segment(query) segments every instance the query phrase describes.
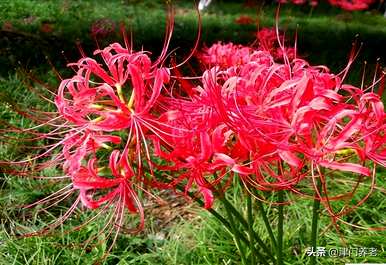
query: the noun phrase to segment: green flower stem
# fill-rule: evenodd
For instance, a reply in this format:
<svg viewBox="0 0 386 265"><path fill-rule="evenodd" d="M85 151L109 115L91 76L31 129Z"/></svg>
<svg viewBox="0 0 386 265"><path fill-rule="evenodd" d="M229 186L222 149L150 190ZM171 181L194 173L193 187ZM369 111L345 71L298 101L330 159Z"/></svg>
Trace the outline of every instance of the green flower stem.
<svg viewBox="0 0 386 265"><path fill-rule="evenodd" d="M262 217L266 228L270 238L272 245L272 246L275 250L277 247L277 245L275 237L273 233L273 231L271 225L269 221L263 204L260 200L256 200Z"/></svg>
<svg viewBox="0 0 386 265"><path fill-rule="evenodd" d="M224 204L232 213L235 217L242 225L244 228L244 229L248 230L248 224L247 222L239 211L236 209L234 207L227 199L223 197L221 200ZM272 253L265 243L264 243L255 231L253 230L252 232L254 237L254 241L256 241L260 246L265 253L270 257L274 264L276 262L274 257Z"/></svg>
<svg viewBox="0 0 386 265"><path fill-rule="evenodd" d="M216 210L212 209L207 210L220 222L230 231L233 233L231 224L220 214L216 211ZM242 234L239 233L239 237L246 245L250 244L248 239ZM261 260L264 260L263 256L255 250L255 251ZM200 199L199 202L203 206L204 204ZM268 265L268 263L267 262L263 262L263 263Z"/></svg>
<svg viewBox="0 0 386 265"><path fill-rule="evenodd" d="M269 263L267 262L265 257L258 251L256 249L254 245L251 245L250 241L241 233L239 231L237 232L240 239L247 245L251 246L251 252L253 252L259 259L259 260L262 264L269 265ZM215 217L222 223L223 223L226 228L233 234L233 231L229 222L217 212L215 210L211 209L209 209L209 212ZM225 208L228 209L230 208L226 208L225 204L221 199L221 202L223 202ZM201 200L201 202L203 206L203 202ZM229 202L230 206L233 206L230 204Z"/></svg>
<svg viewBox="0 0 386 265"><path fill-rule="evenodd" d="M248 233L249 237L251 254L250 253L251 259L251 264L256 264L255 250L254 252L253 250L254 248L253 223L254 225L253 214L252 195L251 197L248 193L247 195L247 218L249 229L248 228Z"/></svg>
<svg viewBox="0 0 386 265"><path fill-rule="evenodd" d="M232 230L231 225L222 215L212 208L207 210L220 222L224 225L226 229L227 229L233 233ZM246 222L242 217L240 213L224 198L220 200L224 205L225 207L226 203L223 201L226 200L227 202L227 205L231 207L231 212L235 212L237 213L236 217L240 222L243 226ZM269 265L269 264L259 251L258 252L254 246L252 250L257 255L259 259L259 260L262 264ZM242 233L238 232L239 239L241 239L245 244L250 246L251 245L248 239ZM195 200L199 205L203 207L204 206L204 202L200 199L196 198ZM181 186L177 185L177 189L184 192L184 188ZM190 197L194 198L194 194L187 192ZM255 238L256 239L257 234L253 231L252 231ZM275 262L274 258L272 255L271 258L275 264ZM239 219L240 216L244 222L243 222Z"/></svg>
<svg viewBox="0 0 386 265"><path fill-rule="evenodd" d="M212 208L207 210L220 222L229 230L231 230L231 226L230 224L222 215ZM249 242L247 238L242 234L240 234L240 238L245 244L249 244ZM204 207L204 203L200 198L199 200L198 198L194 200L201 206ZM192 197L193 197L193 194L188 194Z"/></svg>
<svg viewBox="0 0 386 265"><path fill-rule="evenodd" d="M207 210L220 222L233 234L233 232L230 223L222 216L216 211L212 209ZM262 262L262 264L269 265L269 264L266 260L261 254L261 253L257 251L255 247L253 246L254 247L250 250L258 256L260 262ZM243 234L239 233L238 234L239 238L247 245L251 245L249 241Z"/></svg>
<svg viewBox="0 0 386 265"><path fill-rule="evenodd" d="M314 201L313 206L313 210L311 232L311 245L314 251L317 247L318 226L319 211L320 205L320 200L315 197ZM310 265L315 265L316 263L316 256L312 255L310 258ZM320 193L321 190L322 182L319 180L317 180L317 188ZM316 196L317 192L315 192L315 196Z"/></svg>
<svg viewBox="0 0 386 265"><path fill-rule="evenodd" d="M219 221L229 230L230 229L230 225L229 223L222 215L212 208L207 210ZM202 207L204 207L205 204L204 203L201 199L197 198L194 200ZM179 185L176 186L176 187L179 191L183 192L185 191L183 187ZM188 194L191 198L195 198L193 193L189 192L188 193ZM247 242L248 241L245 237L242 237L243 242Z"/></svg>
<svg viewBox="0 0 386 265"><path fill-rule="evenodd" d="M244 248L241 244L240 239L240 232L234 221L232 214L232 212L229 208L229 206L225 205L225 207L228 217L230 225L232 235L235 240L236 247L238 248L241 258L242 264L247 265L248 265L245 253L245 249Z"/></svg>
<svg viewBox="0 0 386 265"><path fill-rule="evenodd" d="M284 211L284 205L282 204L281 203L278 207L278 226L277 245L277 264L279 265L283 265L283 231ZM279 192L278 190L278 201L279 203L284 201L284 191L280 190Z"/></svg>

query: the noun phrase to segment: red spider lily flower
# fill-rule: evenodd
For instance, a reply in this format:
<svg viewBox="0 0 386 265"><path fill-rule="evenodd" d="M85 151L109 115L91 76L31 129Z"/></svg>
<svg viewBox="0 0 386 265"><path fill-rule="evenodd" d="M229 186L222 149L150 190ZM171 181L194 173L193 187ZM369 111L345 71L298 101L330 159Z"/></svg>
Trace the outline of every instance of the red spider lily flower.
<svg viewBox="0 0 386 265"><path fill-rule="evenodd" d="M356 11L365 10L369 8L369 6L375 2L375 0L329 0L329 3L334 6L336 6L345 10L350 11Z"/></svg>
<svg viewBox="0 0 386 265"><path fill-rule="evenodd" d="M169 171L172 176L176 177L169 182L170 187L174 187L178 185L183 185L186 193L191 190L197 191L203 196L204 200L205 208L211 208L214 200L214 192L224 192L228 185L229 186L232 175L232 173L222 186L223 181L230 171L227 169L231 163L237 168L238 166L227 154L232 153L232 149L236 151L237 147L233 147L232 138L233 133L227 127L223 122L222 117L216 112L210 95L201 87L196 87L189 100L183 99L175 99L170 102L169 113L173 118L168 120L170 125L177 128L183 128L188 132L182 137L170 137L166 139L170 143L166 149L164 149L159 139L153 139L155 148L155 154L164 160L167 164L158 166L159 170Z"/></svg>
<svg viewBox="0 0 386 265"><path fill-rule="evenodd" d="M197 56L200 61L205 64L207 68L218 66L222 68L231 68L240 65L246 64L250 62L256 62L266 64L270 64L271 60L288 60L292 61L296 56L296 52L294 48L290 47L285 47L280 43L284 41L283 35L278 36L275 28L264 28L257 32L256 37L259 42L259 45L257 49L240 45L236 45L232 43L224 44L220 42L213 45L209 48L206 48L201 52Z"/></svg>
<svg viewBox="0 0 386 265"><path fill-rule="evenodd" d="M64 144L63 152L66 160L63 168L72 178L75 186L80 189L81 201L88 207L95 208L104 203L115 200L117 196L126 198L124 203L131 212L141 209L134 191L130 183L132 176L140 178L143 164L141 151L144 150L147 163L151 168L150 148L146 140L149 134L162 140L173 133L177 133L181 130L172 132L172 128L159 120L160 114L160 109L156 109L163 86L169 81L169 71L165 68L158 68L152 64L145 52L133 52L115 43L102 50L98 50L94 53L101 56L107 69L93 59L85 57L76 64L71 65L78 67L77 73L73 78L62 81L55 102L60 114L67 120L79 128L78 132L70 134ZM104 180L98 176L94 165L98 163L96 153L100 148L115 149L122 139L109 133L127 130L127 139L122 151L122 158L119 163L122 169L118 170L117 162L118 150L112 152L108 166L113 174L120 181ZM89 190L102 189L105 184L104 190L114 184L116 188L96 201L88 198ZM129 160L136 160L136 171L131 168ZM142 218L141 227L143 224L143 211L139 210ZM85 162L89 167L82 166ZM127 195L121 195L124 191ZM91 179L86 178L93 175ZM92 185L103 185L97 187ZM78 183L83 183L81 187ZM126 89L128 85L130 90Z"/></svg>
<svg viewBox="0 0 386 265"><path fill-rule="evenodd" d="M101 37L103 38L115 32L116 26L115 22L110 19L105 18L103 19L99 19L92 23L90 31L93 38Z"/></svg>
<svg viewBox="0 0 386 265"><path fill-rule="evenodd" d="M281 43L279 42L284 42L284 36L280 31L278 36L276 28L262 28L261 30L256 33L256 37L259 42L259 49L269 52L275 59L276 60L284 59L286 56L290 61L295 58L296 58L296 51L291 47L282 47Z"/></svg>
<svg viewBox="0 0 386 265"><path fill-rule="evenodd" d="M126 157L120 156L120 150L114 150L111 154L109 160L109 167L113 178L109 178L103 177L98 174L98 170L96 166L96 159L94 158L88 161L87 167L82 167L76 172L71 175L73 182L74 189L80 189L80 199L85 206L92 209L98 208L107 203L121 203L130 211L135 213L139 211L141 223L138 229L142 229L144 224L144 213L138 197L133 186L132 181L135 180L135 173L129 164ZM94 198L93 195L98 191L107 191L102 195L98 192L98 198Z"/></svg>
<svg viewBox="0 0 386 265"><path fill-rule="evenodd" d="M310 164L334 170L347 171L367 176L371 174L370 169L362 165L363 160L370 159L379 164L383 165L384 146L380 146L380 134L384 129L384 112L382 102L375 94L365 93L358 89L347 89L338 76L329 73L325 67L311 67L303 60L297 59L293 61L292 65L275 63L272 59L261 65L250 57L250 61L226 68L220 61L221 70L214 67L203 74L203 85L201 93L212 99L212 107L233 133L234 139L250 155L241 159L233 159L231 152L224 161L232 171L238 172L245 181L259 189L294 189L309 173ZM357 156L357 163L349 162L336 155L344 152L344 150L352 150ZM356 104L345 103L346 98L337 93L341 88L353 98L357 99ZM366 146L374 144L372 138L376 139L378 148L376 155L372 153L366 156ZM369 129L363 127L366 117L371 117L373 128ZM365 98L373 100L371 104L363 104ZM274 42L273 37L266 42L270 45ZM237 54L237 46L231 46L236 50L232 53ZM277 165L282 165L277 173ZM370 109L367 105L374 106ZM205 51L211 51L211 47Z"/></svg>
<svg viewBox="0 0 386 265"><path fill-rule="evenodd" d="M249 25L254 23L254 19L247 15L242 15L238 17L235 21L236 24L243 25Z"/></svg>
<svg viewBox="0 0 386 265"><path fill-rule="evenodd" d="M258 119L256 118L248 122L248 113L257 111L259 107L254 105L253 98L257 98L253 87L259 83L254 83L250 84L249 89L244 89L248 76L244 80L243 76L233 77L221 72L217 73L212 70L208 75L204 75L204 87L209 93L214 102L214 107L223 119L225 118L226 123L235 134L237 144L234 145L249 152L244 151L240 153L251 153L260 154L262 158L267 159L272 158L275 153L278 158L282 157L287 160L296 167L300 167L300 162L289 152L284 150L277 152L270 134L275 134L275 137L283 138L287 132L278 133L278 131L274 132L273 130L281 128L267 120L263 121L257 125ZM251 158L249 154L246 161L241 160L241 156L237 159L223 159L231 168L234 172L250 174L254 169L240 165L246 163ZM251 68L249 64L239 66L240 70L239 73L245 73L243 68L250 69L249 74L256 73L255 68ZM226 81L221 86L218 82L224 79L228 81L235 77L234 82L230 83ZM265 134L261 131L266 128L271 132ZM244 113L240 113L243 110L249 111ZM252 128L260 128L257 131ZM253 132L256 131L256 136ZM277 141L281 141L279 138ZM254 160L257 161L256 157Z"/></svg>
<svg viewBox="0 0 386 265"><path fill-rule="evenodd" d="M168 112L162 106L163 92L170 79L169 69L161 66L167 51L162 52L161 57L153 63L146 52L135 52L128 47L114 43L104 49L96 51L94 55L100 56L100 60L84 56L77 62L69 65L77 71L74 76L61 82L54 103L58 110L51 120L46 121L35 127L40 128L50 125L54 126L54 131L47 133L37 133L37 137L58 139L60 141L50 146L41 154L23 161L10 162L15 165L24 165L33 161L38 161L50 156L55 151L55 162L49 164L57 166L61 164L66 178L70 180L69 189L60 191L37 203L50 203L58 198L60 201L71 193L79 192L77 200L63 218L57 220L51 228L55 227L68 218L80 202L88 208L106 211L112 204L116 206L114 212L117 217L110 220L120 227L123 220L123 213L125 208L130 212L140 214L139 230L144 226L144 212L137 194L138 189L144 189L143 185L153 184L151 179L145 178L143 174L144 167L153 175L151 147L147 139L153 137L165 144L164 137L169 137L181 133L182 129L172 127L162 121L162 114ZM171 36L168 29L164 49L166 49ZM33 131L34 127L25 131ZM105 157L110 153L109 160ZM40 232L47 232L46 228Z"/></svg>
<svg viewBox="0 0 386 265"><path fill-rule="evenodd" d="M186 133L184 137L172 137L167 141L172 144L168 146L173 149L169 151L163 151L159 140L153 139L155 142L155 154L164 160L168 165L157 166L160 170L164 170L170 171L175 178L169 183L169 187L174 187L181 184L185 186L185 194L195 186L195 190L202 194L204 200L205 208L209 209L213 206L214 197L213 193L216 189L216 185L221 181L221 177L216 180L215 174L218 173L222 177L225 173L224 169L228 166L215 158L217 152L226 151L226 141L224 137L229 134L223 134L223 130L219 127L215 133L211 136L203 129L205 125L208 125L206 118L199 117L202 108L198 108L198 104L193 103L196 107L192 112L183 107L175 112L180 112L178 116L181 120L176 119L172 122L175 127L179 122L179 126L184 126L184 121L188 120L187 129L192 133ZM189 126L196 126L190 129Z"/></svg>
<svg viewBox="0 0 386 265"><path fill-rule="evenodd" d="M13 24L9 21L5 21L2 25L2 30L6 31L10 31L14 30L14 28Z"/></svg>
<svg viewBox="0 0 386 265"><path fill-rule="evenodd" d="M144 133L149 130L158 135L164 134L169 127L157 125L158 114L153 113L158 98L164 85L169 81L169 71L165 68L156 69L145 52L131 52L127 49L122 48L119 44L113 44L103 50L97 51L96 54L100 54L108 69L103 69L101 65L91 58L83 58L76 64L78 68L77 75L70 79L62 81L55 102L60 113L70 122L93 131L101 131L110 132L129 129L130 138L127 143L127 147L130 141L136 141L137 151L140 150L140 144L144 137ZM131 86L131 91L127 91L126 86ZM128 98L124 93L130 93Z"/></svg>
<svg viewBox="0 0 386 265"><path fill-rule="evenodd" d="M223 44L220 42L213 45L209 48L205 49L203 52L198 54L198 57L202 62L211 67L213 66L230 67L248 62L252 52L250 48L239 45L235 45L231 43L227 44Z"/></svg>
<svg viewBox="0 0 386 265"><path fill-rule="evenodd" d="M101 148L111 148L106 143L118 144L121 142L121 138L117 136L109 135L103 135L98 132L87 131L76 133L70 133L66 135L65 139L62 144L63 146L62 154L65 159L63 166L65 172L69 172L70 173L79 170L83 159L90 154L94 154Z"/></svg>
<svg viewBox="0 0 386 265"><path fill-rule="evenodd" d="M335 6L348 11L359 11L368 9L370 5L371 5L377 1L375 0L331 0L327 1L333 6ZM296 5L302 5L308 2L311 6L315 7L318 3L318 1L316 0L307 1L305 0L291 0L290 2ZM287 0L282 0L278 2L285 4L289 2Z"/></svg>
<svg viewBox="0 0 386 265"><path fill-rule="evenodd" d="M49 22L44 22L41 24L40 31L44 33L49 33L53 32L54 28L53 24Z"/></svg>

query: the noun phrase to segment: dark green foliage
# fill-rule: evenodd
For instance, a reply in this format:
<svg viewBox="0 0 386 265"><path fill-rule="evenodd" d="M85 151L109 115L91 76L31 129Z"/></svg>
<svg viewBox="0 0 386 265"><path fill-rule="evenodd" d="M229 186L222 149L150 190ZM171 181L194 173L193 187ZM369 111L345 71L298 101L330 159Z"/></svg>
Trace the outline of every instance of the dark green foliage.
<svg viewBox="0 0 386 265"><path fill-rule="evenodd" d="M161 51L164 34L166 9L161 1L102 1L98 0L88 1L37 1L18 0L0 2L0 24L3 28L0 32L0 62L3 75L20 61L25 66L30 67L37 65L46 64L46 55L58 66L63 66L66 62L61 54L62 50L71 62L80 58L75 44L78 40L88 55L97 47L91 35L91 25L101 19L109 19L115 23L116 32L98 38L101 47L112 41L123 42L119 27L120 21L133 31L134 45L137 49L143 48L153 52L155 57ZM378 57L384 62L386 57L386 21L380 13L362 12L347 13L330 7L317 7L314 11L309 7L298 7L290 5L283 5L281 11L279 27L286 31L291 41L297 27L299 52L314 64L326 64L336 72L344 67L353 41L363 42L363 47L357 62L367 60L373 65ZM238 25L235 21L241 14L256 18L257 7L248 8L239 3L220 1L212 5L208 11L202 14L202 43L209 45L219 40L245 44L253 42L256 25ZM170 49L178 48L178 54L188 54L197 35L197 16L191 1L175 1L176 5L175 29ZM273 26L275 22L275 5L265 5L258 18L259 27Z"/></svg>

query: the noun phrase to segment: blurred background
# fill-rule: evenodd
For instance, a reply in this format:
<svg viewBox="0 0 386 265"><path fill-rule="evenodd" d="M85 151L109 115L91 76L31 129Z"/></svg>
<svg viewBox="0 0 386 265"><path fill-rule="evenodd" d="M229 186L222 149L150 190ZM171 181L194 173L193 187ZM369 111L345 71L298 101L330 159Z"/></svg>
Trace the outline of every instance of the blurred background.
<svg viewBox="0 0 386 265"><path fill-rule="evenodd" d="M156 55L161 49L164 36L166 11L165 1L157 0L114 0L110 1L94 0L79 1L71 0L34 1L28 0L13 0L0 2L0 74L4 76L20 63L27 68L45 64L46 56L58 67L62 67L66 64L64 57L71 61L78 60L77 43L89 54L97 48L96 40L102 47L113 41L122 41L121 29L123 24L126 31L131 31L133 35L134 47L151 51ZM382 63L386 59L386 19L383 15L385 4L381 1L376 1L365 10L352 12L333 6L326 1L321 1L315 6L305 1L300 4L281 4L279 26L286 34L292 46L295 40L294 35L297 29L299 53L313 64L324 64L336 71L345 66L353 41L363 44L358 60L359 65L365 60L372 64L379 58ZM243 44L251 44L255 39L255 34L258 28L274 26L277 2L256 0L236 1L214 0L202 11L201 22L202 28L201 45L209 45L220 40L225 42L230 41ZM198 19L194 1L177 0L172 2L175 7L175 26L170 50L178 47L180 55L189 51L197 36L198 26Z"/></svg>

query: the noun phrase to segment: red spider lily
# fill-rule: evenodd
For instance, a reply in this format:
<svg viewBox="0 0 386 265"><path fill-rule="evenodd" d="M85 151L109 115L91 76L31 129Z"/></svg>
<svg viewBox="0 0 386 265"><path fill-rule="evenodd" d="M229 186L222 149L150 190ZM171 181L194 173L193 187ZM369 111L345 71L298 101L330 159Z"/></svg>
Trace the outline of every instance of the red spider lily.
<svg viewBox="0 0 386 265"><path fill-rule="evenodd" d="M132 184L132 180L135 179L135 173L129 164L126 157L120 156L120 152L118 150L114 150L110 155L109 164L109 168L113 177L114 178L106 178L99 175L96 165L96 157L88 161L87 167L82 167L74 173L71 174L74 189L80 189L80 197L83 204L87 207L93 209L98 208L103 204L116 200L120 203L120 202L126 206L129 211L134 212L139 212L141 217L141 221L139 229L142 229L144 224L144 215L143 210ZM103 195L98 194L100 198L94 199L93 196L97 191L105 191L107 192Z"/></svg>
<svg viewBox="0 0 386 265"><path fill-rule="evenodd" d="M240 45L236 45L232 43L224 44L220 42L211 46L210 48L206 48L197 55L198 59L208 67L219 66L223 68L231 68L239 65L243 65L252 62L256 62L260 64L270 64L272 60L293 60L296 56L296 52L294 48L290 47L285 47L281 44L284 40L283 34L278 36L275 28L264 28L257 32L256 37L259 43L259 45L257 49Z"/></svg>
<svg viewBox="0 0 386 265"><path fill-rule="evenodd" d="M109 19L105 18L104 19L100 19L95 21L91 26L90 32L91 30L91 36L94 38L101 37L103 38L115 32L116 26L115 22Z"/></svg>
<svg viewBox="0 0 386 265"><path fill-rule="evenodd" d="M46 33L50 33L54 31L54 27L52 23L48 22L43 22L41 25L40 30L41 32Z"/></svg>
<svg viewBox="0 0 386 265"><path fill-rule="evenodd" d="M213 193L219 189L218 185L226 174L228 165L223 163L219 157L229 150L226 144L231 134L230 130L226 133L224 125L220 124L220 118L211 109L211 103L205 99L207 95L203 94L198 94L193 97L191 102L180 99L174 99L171 107L174 110L168 113L174 117L170 121L172 126L181 128L190 133L185 133L183 137L177 137L173 136L167 138L168 146L166 150L159 139L154 138L155 154L161 158L168 164L157 167L163 171L167 170L174 178L168 183L169 187L174 187L181 184L185 185L185 194L195 186L195 190L202 194L204 198L205 208L209 209L213 206L214 197Z"/></svg>
<svg viewBox="0 0 386 265"><path fill-rule="evenodd" d="M129 135L133 138L128 139L128 143L134 139L143 140L145 131L150 130L158 135L162 134L167 127L159 128L154 122L158 119L157 114L152 112L163 87L169 80L169 71L165 68L155 69L147 55L143 52L131 52L127 49L122 48L119 44L113 44L108 47L95 53L101 55L108 68L108 72L92 58L83 58L76 64L78 68L77 75L70 79L62 81L55 101L59 111L68 121L79 126L84 126L88 130L109 132L129 129ZM131 86L130 97L126 97L125 90L126 86ZM138 146L141 141L137 141Z"/></svg>
<svg viewBox="0 0 386 265"><path fill-rule="evenodd" d="M69 122L77 126L79 130L68 135L66 140L63 144L63 155L66 161L64 165L65 172L72 177L74 189L79 189L82 203L89 208L98 208L103 204L114 202L122 202L131 213L139 211L141 218L140 228L143 227L144 221L143 211L133 185L140 185L141 179L143 162L141 152L145 150L145 158L150 169L152 164L149 144L146 140L149 134L161 140L173 133L177 133L181 130L172 131L171 127L159 121L160 109L156 109L163 86L169 81L169 71L165 68L158 68L152 63L145 52L133 52L115 43L104 49L96 51L95 55L101 55L107 69L93 59L85 57L76 64L71 64L78 68L77 73L73 78L62 81L55 102L60 114ZM97 164L104 164L98 157L97 152L100 148L113 149L108 164L111 175L110 179L98 175ZM122 151L116 149L123 138L109 134L127 129L127 139ZM136 160L136 171L130 165ZM92 197L97 191L99 195L98 200ZM130 93L130 97L126 97L125 93ZM100 195L104 190L106 195ZM130 90L125 89L129 85Z"/></svg>
<svg viewBox="0 0 386 265"><path fill-rule="evenodd" d="M250 57L250 61L228 67L219 60L220 69L213 68L203 75L203 93L212 100L212 106L233 133L234 139L248 156L237 159L232 158L232 154L225 160L233 171L240 173L243 180L259 189L296 189L297 184L310 174L310 165L324 167L332 170L347 171L370 176L371 170L362 164L367 158L384 166L384 147L379 143L385 139L383 135L384 111L379 97L373 93L365 93L359 89L350 89L342 83L339 77L329 73L325 67L311 67L304 60L296 59L290 64L276 64L272 59L261 65ZM374 157L372 153L364 154L374 142L376 138L378 149ZM221 44L216 44L215 49L206 49L207 53L212 51L215 59ZM235 49L223 49L231 52L230 56L237 54L237 46L227 46ZM344 160L339 154L344 153L349 149L350 159ZM362 126L369 117L371 117L371 128ZM345 98L339 94L339 90L343 90L350 95ZM347 98L358 99L354 104L347 104ZM363 104L365 98L373 100L371 104ZM227 58L227 53L223 52L220 58ZM357 160L351 158L356 154Z"/></svg>
<svg viewBox="0 0 386 265"><path fill-rule="evenodd" d="M171 127L159 119L165 111L162 107L161 95L170 78L169 70L160 65L167 51L163 51L159 59L152 63L146 52L135 52L128 48L115 43L102 50L96 50L95 55L100 55L100 61L85 56L76 63L70 65L77 71L74 76L61 82L54 102L59 113L52 113L54 118L41 121L40 125L23 131L30 132L42 139L56 139L60 141L50 146L39 155L22 161L12 162L0 162L3 164L20 165L24 167L30 163L38 163L54 153L53 162L42 162L33 171L42 170L48 166L62 165L65 177L70 179L72 183L69 190L61 190L53 196L39 201L38 203L55 203L79 190L78 198L69 211L50 227L55 227L68 218L80 202L90 209L100 208L102 212L115 203L119 218L110 222L122 222L124 209L140 214L140 230L144 224L143 209L136 193L144 185L152 184L152 179L148 180L142 175L144 166L152 172L152 165L150 147L147 138L154 137L164 142L163 137L181 133L181 129ZM50 133L35 132L34 129L43 128L50 125L55 127ZM171 36L168 29L164 49L166 49ZM110 157L107 161L104 156L110 152ZM13 174L25 174L14 170ZM39 232L49 231L45 229Z"/></svg>
<svg viewBox="0 0 386 265"><path fill-rule="evenodd" d="M235 21L236 24L243 25L249 25L254 23L254 18L253 20L250 16L244 15L242 15L238 17Z"/></svg>
<svg viewBox="0 0 386 265"><path fill-rule="evenodd" d="M10 31L14 30L14 28L13 24L9 21L5 21L2 25L2 30L6 31Z"/></svg>
<svg viewBox="0 0 386 265"><path fill-rule="evenodd" d="M369 8L369 6L375 2L377 1L373 0L345 0L341 1L337 0L329 0L329 3L334 6L336 6L343 9L348 11L352 11L365 10Z"/></svg>
<svg viewBox="0 0 386 265"><path fill-rule="evenodd" d="M327 1L333 6L335 6L348 11L357 11L364 10L368 9L370 5L374 4L377 0L331 0ZM284 4L290 2L296 5L302 5L307 3L308 2L311 6L315 6L319 3L318 2L317 0L308 1L304 0L293 0L289 1L285 0L280 0L279 2Z"/></svg>
<svg viewBox="0 0 386 265"><path fill-rule="evenodd" d="M277 60L285 59L286 56L290 60L296 58L296 52L294 48L290 47L284 47L284 45L281 45L281 41L283 44L285 39L283 34L277 32L276 28L264 28L257 32L256 37L259 42L259 48L262 50L267 51Z"/></svg>
<svg viewBox="0 0 386 265"><path fill-rule="evenodd" d="M178 141L182 145L175 146L174 150L169 156L169 161L173 162L174 166L170 168L173 171L182 172L186 171L185 173L181 173L171 184L173 186L178 184L185 179L188 179L185 188L186 193L191 188L193 184L197 185L199 192L203 193L205 204L205 208L212 208L213 200L212 186L209 181L205 178L205 175L212 177L213 173L210 169L211 165L210 160L213 154L212 146L210 142L209 135L203 132L197 135L191 137L197 140L192 142L190 137L184 141Z"/></svg>
<svg viewBox="0 0 386 265"><path fill-rule="evenodd" d="M88 208L105 212L114 204L113 216L107 224L115 223L112 228L122 226L124 209L140 215L139 230L144 226L144 212L137 194L138 189L150 195L149 187L163 188L172 186L168 183L158 182L155 177L151 138L165 148L171 148L171 140L183 137L190 130L175 126L175 115L166 106L168 97L172 102L173 97L167 88L171 87L169 69L163 66L173 27L173 14L170 8L164 45L161 54L156 61L152 62L147 51L136 52L132 50L125 37L126 48L114 43L103 49L95 51L94 55L100 58L92 58L84 56L78 62L69 65L77 72L73 77L62 81L55 96L55 103L58 113L45 113L47 117L43 119L35 119L33 115L27 116L40 124L32 128L20 130L16 127L12 132L27 132L33 135L30 140L37 139L58 140L58 142L45 146L44 152L22 161L8 162L2 161L1 164L24 167L23 171L13 170L13 174L27 175L25 171L35 165L33 171L42 170L49 166L62 166L65 176L53 177L57 179L67 178L71 183L54 194L33 204L48 203L54 205L78 191L78 197L67 213L48 228L54 228L68 218L80 202ZM50 132L39 132L41 128L45 129L48 125L55 128ZM201 189L205 194L209 194L202 185ZM52 161L43 161L52 155ZM194 54L193 50L186 60ZM49 230L43 229L40 234ZM175 69L180 65L174 65Z"/></svg>
<svg viewBox="0 0 386 265"><path fill-rule="evenodd" d="M239 64L243 64L249 61L252 51L249 47L245 47L240 45L235 45L231 43L227 44L223 44L220 42L213 45L209 48L205 49L203 52L198 54L198 58L204 63L210 67L217 66L225 67L225 68L234 66Z"/></svg>

